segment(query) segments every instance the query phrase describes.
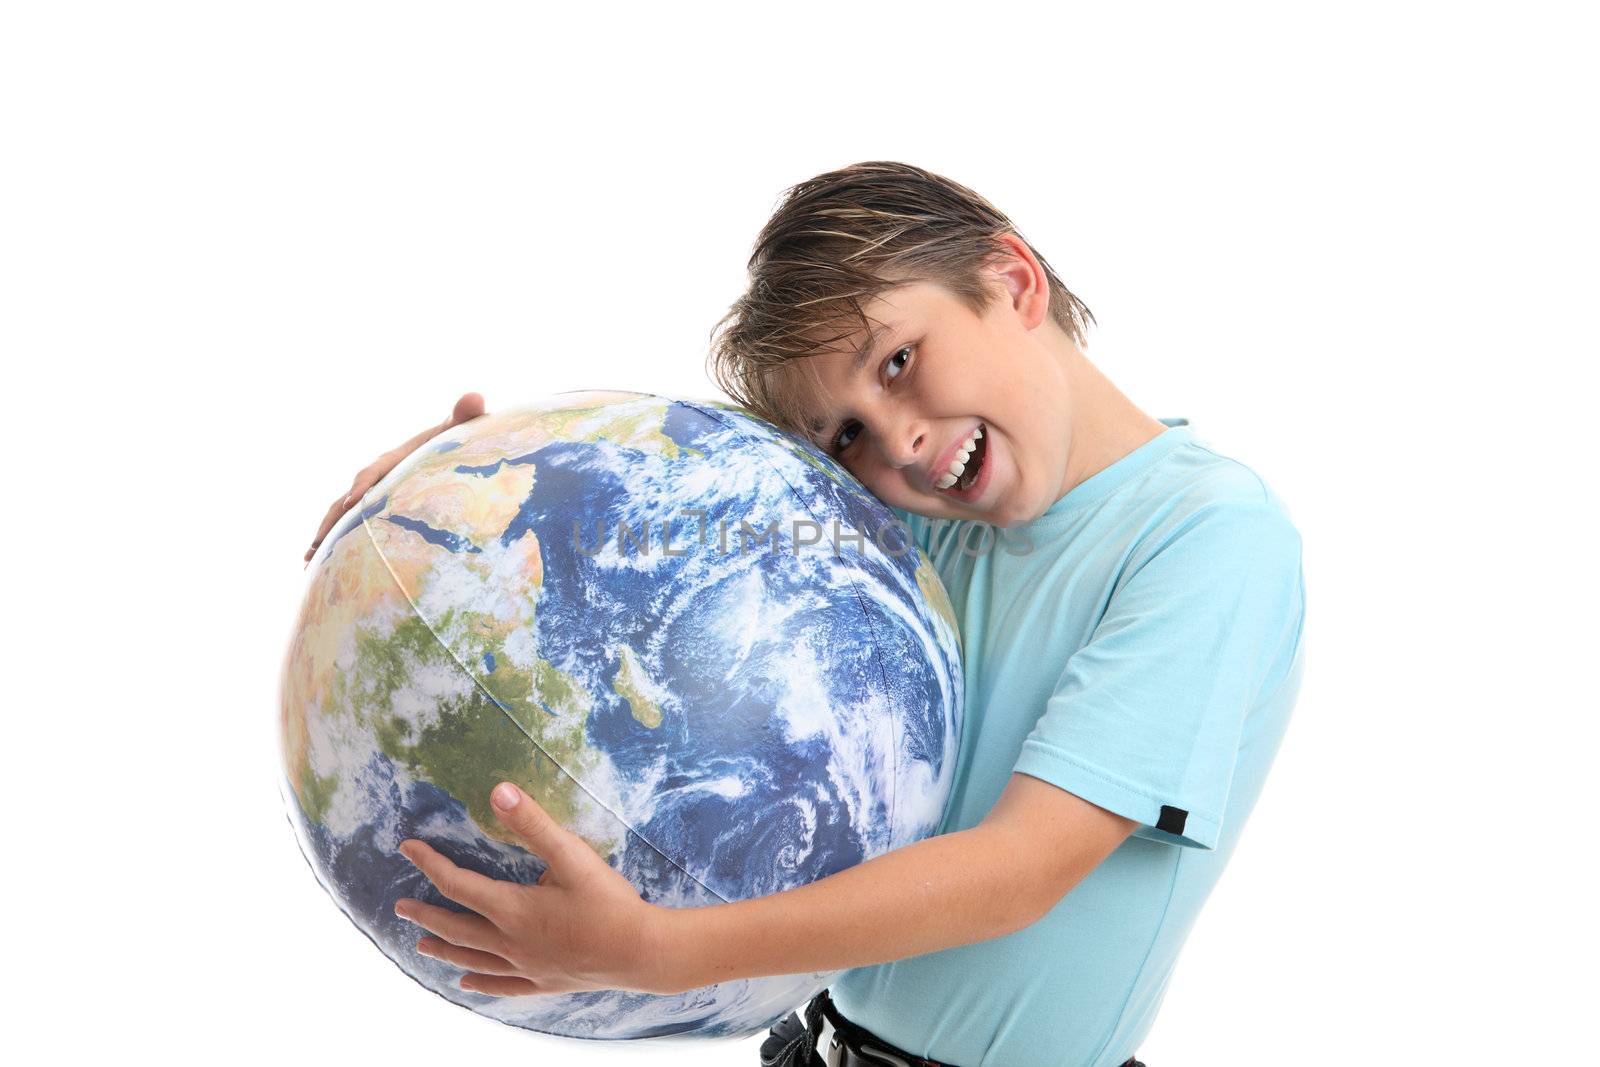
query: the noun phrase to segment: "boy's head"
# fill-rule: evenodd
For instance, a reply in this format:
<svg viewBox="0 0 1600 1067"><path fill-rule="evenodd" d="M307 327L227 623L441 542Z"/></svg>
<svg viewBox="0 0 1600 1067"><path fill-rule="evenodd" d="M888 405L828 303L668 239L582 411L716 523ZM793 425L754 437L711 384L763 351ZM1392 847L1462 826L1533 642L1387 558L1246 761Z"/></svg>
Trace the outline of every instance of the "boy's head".
<svg viewBox="0 0 1600 1067"><path fill-rule="evenodd" d="M818 176L791 188L759 236L749 262L750 288L713 330L711 372L728 396L762 417L819 445L888 504L929 516L977 518L1005 527L1038 516L1061 492L1070 435L1073 363L1081 360L1091 314L999 211L970 189L919 168L897 162L865 162Z"/></svg>

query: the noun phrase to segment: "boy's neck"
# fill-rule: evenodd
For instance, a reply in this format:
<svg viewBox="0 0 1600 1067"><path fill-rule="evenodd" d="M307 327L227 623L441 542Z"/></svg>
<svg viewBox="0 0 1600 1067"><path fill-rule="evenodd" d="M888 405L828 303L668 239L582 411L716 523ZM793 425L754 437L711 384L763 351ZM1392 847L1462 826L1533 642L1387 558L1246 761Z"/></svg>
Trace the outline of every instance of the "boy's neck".
<svg viewBox="0 0 1600 1067"><path fill-rule="evenodd" d="M1166 431L1169 427L1141 410L1075 347L1071 345L1072 353L1068 358L1069 377L1071 382L1071 436L1065 478L1056 499Z"/></svg>

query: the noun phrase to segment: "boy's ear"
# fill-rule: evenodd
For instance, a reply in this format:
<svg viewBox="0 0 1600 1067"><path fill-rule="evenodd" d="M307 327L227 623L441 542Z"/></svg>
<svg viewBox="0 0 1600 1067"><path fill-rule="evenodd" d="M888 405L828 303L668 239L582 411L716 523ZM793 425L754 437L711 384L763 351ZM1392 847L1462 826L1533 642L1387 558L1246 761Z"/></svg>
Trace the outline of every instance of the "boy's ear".
<svg viewBox="0 0 1600 1067"><path fill-rule="evenodd" d="M1007 297L1026 328L1032 329L1045 320L1049 309L1049 285L1044 271L1037 259L1022 240L1013 233L998 235L997 240L1007 247L1007 253L992 258L988 267L1003 285Z"/></svg>

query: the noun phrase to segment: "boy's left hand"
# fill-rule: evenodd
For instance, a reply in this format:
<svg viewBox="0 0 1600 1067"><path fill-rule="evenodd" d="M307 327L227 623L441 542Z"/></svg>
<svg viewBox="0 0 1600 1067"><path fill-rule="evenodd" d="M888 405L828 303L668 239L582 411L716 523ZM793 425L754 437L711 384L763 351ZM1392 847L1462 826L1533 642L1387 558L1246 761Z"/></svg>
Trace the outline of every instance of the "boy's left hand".
<svg viewBox="0 0 1600 1067"><path fill-rule="evenodd" d="M460 913L407 898L397 901L395 913L437 935L419 939L418 951L466 970L460 988L495 996L555 994L604 989L629 989L654 993L659 986L656 932L665 910L644 901L633 885L601 859L584 840L560 826L535 802L512 783L500 783L491 795L491 805L500 821L549 866L534 886L494 879L460 867L420 840L403 841L399 851L422 871L443 895L477 914Z"/></svg>

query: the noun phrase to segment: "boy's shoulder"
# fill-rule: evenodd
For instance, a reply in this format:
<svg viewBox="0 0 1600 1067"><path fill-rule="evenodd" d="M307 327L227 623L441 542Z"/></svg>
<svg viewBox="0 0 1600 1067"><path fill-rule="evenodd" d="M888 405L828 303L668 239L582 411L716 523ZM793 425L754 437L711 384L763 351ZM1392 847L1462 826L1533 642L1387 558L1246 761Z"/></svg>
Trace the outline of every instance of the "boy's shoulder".
<svg viewBox="0 0 1600 1067"><path fill-rule="evenodd" d="M1214 542L1214 550L1232 555L1268 550L1280 545L1284 552L1299 555L1300 535L1284 501L1253 467L1193 437L1171 453L1132 506L1149 508L1152 515L1146 538L1152 548L1164 547L1180 535Z"/></svg>
<svg viewBox="0 0 1600 1067"><path fill-rule="evenodd" d="M1069 493L1033 525L1073 538L1082 532L1076 524L1068 526L1050 520L1072 514L1101 521L1121 529L1152 529L1192 521L1201 516L1241 513L1275 514L1289 522L1287 505L1252 466L1218 449L1196 434L1186 420L1164 420L1172 429L1159 456L1113 488L1078 507L1072 507L1073 493Z"/></svg>
<svg viewBox="0 0 1600 1067"><path fill-rule="evenodd" d="M1154 469L1148 486L1149 494L1179 499L1195 507L1266 507L1286 511L1283 502L1255 469L1235 457L1225 454L1199 438L1192 436L1167 457L1169 462Z"/></svg>
<svg viewBox="0 0 1600 1067"><path fill-rule="evenodd" d="M1097 502L1096 514L1084 517L1084 523L1043 525L1034 537L1079 542L1094 541L1106 556L1137 562L1165 553L1191 556L1196 564L1242 559L1261 552L1281 558L1298 557L1301 537L1283 500L1254 468L1196 436L1185 421L1170 448L1143 472Z"/></svg>

